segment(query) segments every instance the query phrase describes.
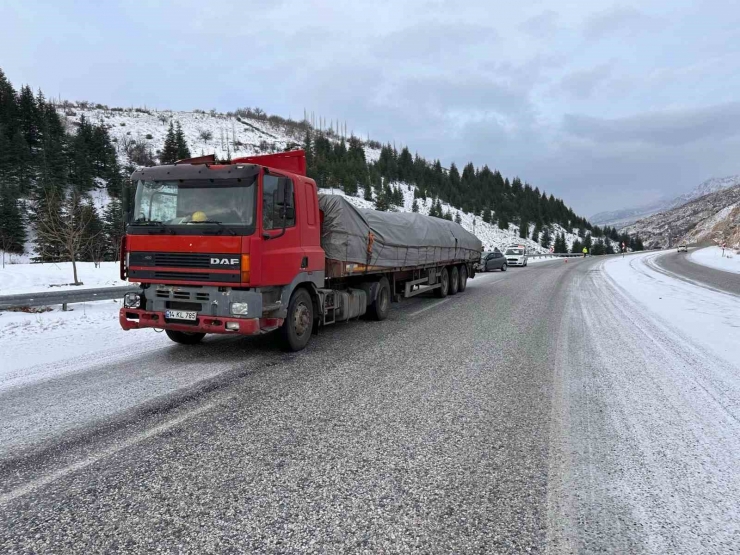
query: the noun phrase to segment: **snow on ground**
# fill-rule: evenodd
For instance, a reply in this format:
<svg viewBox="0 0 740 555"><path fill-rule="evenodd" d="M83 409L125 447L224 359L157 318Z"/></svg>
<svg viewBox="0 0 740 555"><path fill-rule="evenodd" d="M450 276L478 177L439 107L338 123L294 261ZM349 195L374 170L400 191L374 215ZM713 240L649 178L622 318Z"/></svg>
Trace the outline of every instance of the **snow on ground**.
<svg viewBox="0 0 740 555"><path fill-rule="evenodd" d="M99 364L104 360L117 357L124 358L130 354L132 347L138 353L160 348L170 342L163 332L159 334L149 330L135 330L128 332L121 329L118 319L119 301L97 301L89 303L78 303L71 305L69 311L58 310L33 314L4 311L0 313L0 391L20 385L83 370L89 366Z"/></svg>
<svg viewBox="0 0 740 555"><path fill-rule="evenodd" d="M736 273L740 274L740 254L736 254L733 250L728 248L724 249L724 253L721 247L714 246L697 250L690 253L689 260L697 264L724 271L732 273Z"/></svg>
<svg viewBox="0 0 740 555"><path fill-rule="evenodd" d="M737 323L737 316L740 312L740 297L715 291L669 276L655 268L651 261L665 253L653 252L625 257L615 257L605 262L606 275L625 293L662 321L666 327L673 329L708 348L713 354L740 368L740 328Z"/></svg>
<svg viewBox="0 0 740 555"><path fill-rule="evenodd" d="M0 268L0 295L5 295L66 290L73 289L117 286L130 284L119 279L119 262L102 262L99 268L95 268L92 262L77 262L78 279L85 285L79 286L70 285L74 283L72 265L69 261L63 263L15 264L7 264L4 268Z"/></svg>

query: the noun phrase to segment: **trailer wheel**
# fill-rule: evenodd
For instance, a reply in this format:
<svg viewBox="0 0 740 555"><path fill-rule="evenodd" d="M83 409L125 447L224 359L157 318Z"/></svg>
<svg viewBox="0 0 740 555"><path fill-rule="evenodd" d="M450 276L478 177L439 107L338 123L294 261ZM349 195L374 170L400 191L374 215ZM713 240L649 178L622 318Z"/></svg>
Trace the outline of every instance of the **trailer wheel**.
<svg viewBox="0 0 740 555"><path fill-rule="evenodd" d="M198 343L205 337L206 333L196 333L184 332L169 330L165 330L168 337L173 341L180 344L189 345L193 345Z"/></svg>
<svg viewBox="0 0 740 555"><path fill-rule="evenodd" d="M453 266L450 268L449 283L449 295L454 295L458 293L459 287L459 272L457 266Z"/></svg>
<svg viewBox="0 0 740 555"><path fill-rule="evenodd" d="M442 268L440 276L440 281L441 287L434 290L435 295L439 298L443 298L448 295L449 287L449 274L447 268Z"/></svg>
<svg viewBox="0 0 740 555"><path fill-rule="evenodd" d="M461 292L465 291L467 285L468 273L466 265L462 264L459 268L459 285L458 289L460 293Z"/></svg>
<svg viewBox="0 0 740 555"><path fill-rule="evenodd" d="M300 351L305 347L310 339L314 323L314 313L312 300L308 292L305 289L301 288L295 291L292 296L288 308L287 317L284 322L281 331L285 348L291 351Z"/></svg>
<svg viewBox="0 0 740 555"><path fill-rule="evenodd" d="M368 309L368 313L371 319L378 321L386 320L390 310L391 294L389 280L384 276L378 281L378 292L375 300Z"/></svg>

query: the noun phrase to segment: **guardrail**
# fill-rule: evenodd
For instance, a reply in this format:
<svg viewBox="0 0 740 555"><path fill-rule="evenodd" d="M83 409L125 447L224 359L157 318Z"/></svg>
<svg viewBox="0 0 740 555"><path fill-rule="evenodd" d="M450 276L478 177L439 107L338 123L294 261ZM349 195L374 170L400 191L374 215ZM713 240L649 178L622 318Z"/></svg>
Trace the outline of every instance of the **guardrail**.
<svg viewBox="0 0 740 555"><path fill-rule="evenodd" d="M63 310L67 310L67 304L105 300L122 299L125 293L138 291L139 287L131 286L114 286L116 287L95 288L42 292L0 296L0 310L5 310L13 308L33 307L62 304Z"/></svg>
<svg viewBox="0 0 740 555"><path fill-rule="evenodd" d="M547 253L545 254L540 254L528 255L528 258L572 258L583 257L583 253ZM587 256L591 256L590 254Z"/></svg>

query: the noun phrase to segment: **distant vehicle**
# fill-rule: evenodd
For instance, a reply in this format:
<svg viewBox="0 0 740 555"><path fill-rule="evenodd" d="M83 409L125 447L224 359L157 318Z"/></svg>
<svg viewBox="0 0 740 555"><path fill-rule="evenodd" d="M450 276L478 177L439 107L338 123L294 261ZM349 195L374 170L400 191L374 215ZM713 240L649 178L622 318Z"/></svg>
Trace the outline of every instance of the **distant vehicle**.
<svg viewBox="0 0 740 555"><path fill-rule="evenodd" d="M519 245L511 245L506 248L505 253L506 261L509 266L520 266L524 267L527 266L528 260L528 252L525 245L517 244Z"/></svg>
<svg viewBox="0 0 740 555"><path fill-rule="evenodd" d="M677 252L687 252L687 246L684 244L678 246Z"/></svg>
<svg viewBox="0 0 740 555"><path fill-rule="evenodd" d="M508 265L506 259L502 253L497 249L492 252L486 252L482 254L479 266L481 272L487 272L499 269L502 271L506 271Z"/></svg>

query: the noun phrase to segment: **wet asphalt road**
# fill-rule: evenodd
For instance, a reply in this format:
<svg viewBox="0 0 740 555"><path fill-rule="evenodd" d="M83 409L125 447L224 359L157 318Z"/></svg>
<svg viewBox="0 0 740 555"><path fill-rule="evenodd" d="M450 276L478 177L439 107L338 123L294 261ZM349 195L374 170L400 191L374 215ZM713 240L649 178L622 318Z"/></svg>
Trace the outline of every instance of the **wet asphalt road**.
<svg viewBox="0 0 740 555"><path fill-rule="evenodd" d="M694 263L690 260L689 254L696 249L691 248L689 253L679 253L673 248L655 260L655 265L668 274L718 290L731 293L740 296L740 275L727 272Z"/></svg>
<svg viewBox="0 0 740 555"><path fill-rule="evenodd" d="M667 329L643 315L602 278L599 259L548 262L475 277L466 292L444 300L416 298L397 306L385 323L359 321L327 329L300 354L280 353L273 338L210 338L196 348L178 346L99 366L26 391L32 407L4 414L0 440L18 433L32 408L57 414L48 433L35 423L30 440L10 442L0 454L0 553L403 553L731 552L740 533L733 500L740 498L737 448L738 426L737 381L716 378L735 371L694 345L677 345ZM120 412L95 409L85 414L85 395L95 396L95 380L123 370L130 378L146 368L142 382L181 366L210 368L218 363L218 372L193 385L178 388ZM608 339L616 336L628 346L615 351ZM13 391L15 407L21 407L22 390ZM649 328L650 340L634 338Z"/></svg>

